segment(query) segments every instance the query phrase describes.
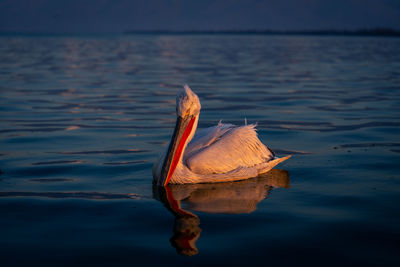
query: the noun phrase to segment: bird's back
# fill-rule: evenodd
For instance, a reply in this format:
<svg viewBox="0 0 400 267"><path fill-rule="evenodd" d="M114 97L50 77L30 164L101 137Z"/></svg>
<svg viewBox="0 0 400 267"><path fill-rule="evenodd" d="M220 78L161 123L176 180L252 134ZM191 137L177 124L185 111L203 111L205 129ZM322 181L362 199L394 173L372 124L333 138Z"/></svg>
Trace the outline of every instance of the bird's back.
<svg viewBox="0 0 400 267"><path fill-rule="evenodd" d="M259 140L255 129L255 125L248 125L237 127L230 124L223 124L219 123L216 127L212 127L199 132L198 138L196 136L188 146L185 158L185 163L190 170L195 173L207 174L218 173L225 173L240 167L244 167L248 168L268 161L274 157L272 152Z"/></svg>

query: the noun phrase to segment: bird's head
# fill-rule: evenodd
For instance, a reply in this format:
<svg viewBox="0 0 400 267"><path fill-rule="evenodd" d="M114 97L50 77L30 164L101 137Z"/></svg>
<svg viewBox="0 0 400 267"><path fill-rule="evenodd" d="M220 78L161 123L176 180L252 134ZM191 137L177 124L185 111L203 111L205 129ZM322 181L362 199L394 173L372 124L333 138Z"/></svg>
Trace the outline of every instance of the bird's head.
<svg viewBox="0 0 400 267"><path fill-rule="evenodd" d="M201 106L198 96L192 91L188 85L184 85L184 87L182 91L178 93L176 100L176 108L177 116L181 117L182 118L189 116L198 116L200 112Z"/></svg>
<svg viewBox="0 0 400 267"><path fill-rule="evenodd" d="M188 85L185 85L182 91L179 92L177 96L176 105L177 119L174 132L171 140L157 181L158 185L165 186L168 184L174 173L178 165L182 160L182 156L187 145L192 138L197 127L198 119L201 107L198 96L190 89Z"/></svg>

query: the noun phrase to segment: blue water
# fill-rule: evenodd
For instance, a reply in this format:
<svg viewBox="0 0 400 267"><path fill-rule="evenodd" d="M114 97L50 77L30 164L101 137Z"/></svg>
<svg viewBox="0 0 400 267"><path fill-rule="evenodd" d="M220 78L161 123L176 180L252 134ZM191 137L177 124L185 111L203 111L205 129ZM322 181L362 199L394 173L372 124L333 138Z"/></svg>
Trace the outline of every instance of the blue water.
<svg viewBox="0 0 400 267"><path fill-rule="evenodd" d="M130 36L0 36L0 257L2 266L31 265L44 266L178 264L203 265L207 264L318 265L373 265L394 266L399 262L400 216L400 38L223 35L134 35ZM213 185L172 186L166 191L152 186L151 166L169 141L175 122L175 94L185 82L199 95L202 106L199 128L211 126L220 121L237 124L258 123L259 138L281 156L291 154L292 158L265 175L242 182Z"/></svg>

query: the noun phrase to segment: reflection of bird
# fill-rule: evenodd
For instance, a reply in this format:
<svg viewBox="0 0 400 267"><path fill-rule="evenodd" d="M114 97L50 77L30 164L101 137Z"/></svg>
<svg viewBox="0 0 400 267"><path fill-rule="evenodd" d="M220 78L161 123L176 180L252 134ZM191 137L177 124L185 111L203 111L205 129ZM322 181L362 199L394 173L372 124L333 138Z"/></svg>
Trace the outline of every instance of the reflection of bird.
<svg viewBox="0 0 400 267"><path fill-rule="evenodd" d="M174 229L174 234L170 240L172 246L176 248L177 252L183 255L191 256L197 254L198 250L196 246L196 242L200 236L201 230L199 226L200 222L199 218L194 214L181 208L180 199L176 200L174 194L171 190L169 186L161 187L154 185L153 190L154 198L162 202L169 211L175 216Z"/></svg>
<svg viewBox="0 0 400 267"><path fill-rule="evenodd" d="M175 216L174 233L170 240L172 246L176 248L178 253L190 256L198 253L196 242L200 236L201 230L199 226L200 220L197 215L183 208L182 205L189 210L210 213L222 213L233 214L250 213L256 210L257 204L268 196L271 190L278 187L289 188L289 176L287 171L275 169L267 173L255 178L236 182L232 182L212 184L201 184L169 185L162 187L154 185L153 188L154 197L163 203L168 210Z"/></svg>
<svg viewBox="0 0 400 267"><path fill-rule="evenodd" d="M224 124L220 123L216 126L201 130L194 136L197 127L199 115L201 107L198 97L186 84L184 88L177 96L177 104L176 108L178 116L174 132L166 153L154 166L153 171L154 178L158 185L196 183L205 183L235 181L255 177L270 170L276 165L290 157L277 158L271 150L261 143L257 136L254 125L235 126L231 124Z"/></svg>

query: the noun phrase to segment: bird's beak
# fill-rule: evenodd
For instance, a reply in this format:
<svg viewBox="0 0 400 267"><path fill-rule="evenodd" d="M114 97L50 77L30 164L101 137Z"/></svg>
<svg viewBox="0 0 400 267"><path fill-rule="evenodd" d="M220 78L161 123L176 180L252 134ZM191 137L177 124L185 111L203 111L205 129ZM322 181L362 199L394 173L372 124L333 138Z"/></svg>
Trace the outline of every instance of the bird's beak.
<svg viewBox="0 0 400 267"><path fill-rule="evenodd" d="M176 123L175 129L170 143L168 149L161 171L160 178L157 183L162 186L166 186L170 180L176 168L178 163L182 156L184 147L189 136L192 131L193 127L196 117L194 116L187 116L183 117L178 116Z"/></svg>

